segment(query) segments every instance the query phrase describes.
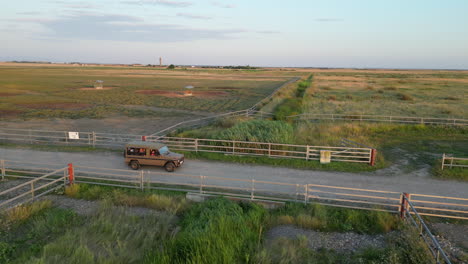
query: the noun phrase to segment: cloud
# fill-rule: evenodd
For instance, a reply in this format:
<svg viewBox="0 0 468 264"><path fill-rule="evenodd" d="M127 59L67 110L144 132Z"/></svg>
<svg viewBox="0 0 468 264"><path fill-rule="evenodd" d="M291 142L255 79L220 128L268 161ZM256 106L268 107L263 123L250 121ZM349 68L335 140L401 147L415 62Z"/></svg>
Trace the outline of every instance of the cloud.
<svg viewBox="0 0 468 264"><path fill-rule="evenodd" d="M72 3L71 3L67 1L55 0L57 1L52 1L52 3L58 4L65 8L74 9L88 9L97 8L97 6L88 2L82 1L76 1Z"/></svg>
<svg viewBox="0 0 468 264"><path fill-rule="evenodd" d="M279 31L269 30L264 30L260 31L256 31L256 33L265 34L275 34L280 33Z"/></svg>
<svg viewBox="0 0 468 264"><path fill-rule="evenodd" d="M34 11L29 11L31 12L19 12L15 14L22 15L39 15L42 13Z"/></svg>
<svg viewBox="0 0 468 264"><path fill-rule="evenodd" d="M159 5L171 7L187 7L192 5L194 3L184 1L180 1L162 0L130 0L128 1L122 1L120 2L124 4L139 5Z"/></svg>
<svg viewBox="0 0 468 264"><path fill-rule="evenodd" d="M177 13L177 16L182 17L193 19L197 19L206 20L212 19L212 17L207 16L197 15L189 13Z"/></svg>
<svg viewBox="0 0 468 264"><path fill-rule="evenodd" d="M314 19L314 21L319 22L342 22L343 20L344 19L334 18L318 18Z"/></svg>
<svg viewBox="0 0 468 264"><path fill-rule="evenodd" d="M232 4L227 4L219 2L211 2L212 5L217 7L226 8L235 8L236 6Z"/></svg>
<svg viewBox="0 0 468 264"><path fill-rule="evenodd" d="M113 14L101 14L83 13L79 15L63 17L53 20L37 20L37 23L48 29L50 33L40 36L53 39L68 39L91 40L126 41L149 42L171 42L190 41L204 39L225 39L232 38L234 34L245 32L244 30L234 29L217 30L199 29L190 28L182 25L162 24L149 24L138 18L130 16Z"/></svg>

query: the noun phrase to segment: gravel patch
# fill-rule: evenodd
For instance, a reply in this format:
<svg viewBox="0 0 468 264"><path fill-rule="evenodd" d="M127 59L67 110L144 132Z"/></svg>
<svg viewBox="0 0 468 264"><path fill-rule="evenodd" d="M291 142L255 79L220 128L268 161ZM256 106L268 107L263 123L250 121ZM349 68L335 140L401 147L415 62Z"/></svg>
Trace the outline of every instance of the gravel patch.
<svg viewBox="0 0 468 264"><path fill-rule="evenodd" d="M290 239L296 239L300 236L306 237L310 249L315 250L322 248L335 250L336 252L345 253L353 252L366 247L373 247L382 248L386 246L386 238L389 234L370 235L353 233L351 232L344 233L332 232L321 232L303 229L294 226L286 225L278 226L273 228L266 233L266 238L267 244L274 243L274 240L278 238L283 237Z"/></svg>
<svg viewBox="0 0 468 264"><path fill-rule="evenodd" d="M461 261L468 258L468 238L467 240L468 232L468 225L457 224L443 223L433 223L435 224L430 224L430 228L433 232L436 238L441 246L448 255L454 259ZM459 262L462 263L467 263L465 262Z"/></svg>
<svg viewBox="0 0 468 264"><path fill-rule="evenodd" d="M87 216L95 214L104 203L101 201L93 201L78 199L70 198L65 196L55 195L48 195L42 198L43 199L52 201L53 205L59 208L66 209L70 209L74 211L78 214ZM116 208L124 208L127 213L132 215L139 216L155 215L166 216L173 216L167 213L147 208L139 207L135 207L113 206Z"/></svg>

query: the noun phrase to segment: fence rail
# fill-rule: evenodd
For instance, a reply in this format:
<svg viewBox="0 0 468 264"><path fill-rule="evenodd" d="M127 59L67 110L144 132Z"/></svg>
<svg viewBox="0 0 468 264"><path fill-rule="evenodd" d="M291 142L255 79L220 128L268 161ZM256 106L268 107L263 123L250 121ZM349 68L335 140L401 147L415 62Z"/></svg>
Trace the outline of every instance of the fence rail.
<svg viewBox="0 0 468 264"><path fill-rule="evenodd" d="M49 144L86 146L115 147L122 148L127 142L144 139L148 141L156 141L164 143L174 150L216 153L235 155L262 156L273 158L284 158L308 160L319 160L324 151L330 155L330 162L346 162L365 163L373 165L376 153L374 149L361 147L340 147L299 145L240 141L190 138L152 136L131 135L89 132L78 132L71 137L68 131L51 131L31 130L0 128L0 140L19 142L25 142L29 144Z"/></svg>
<svg viewBox="0 0 468 264"><path fill-rule="evenodd" d="M437 264L441 263L452 264L449 258L440 245L438 241L434 236L426 224L417 210L418 207L414 205L412 201L410 201L409 196L405 193L403 193L401 198L402 210L402 214L407 221L415 227L418 231L420 236L426 244L432 255Z"/></svg>
<svg viewBox="0 0 468 264"><path fill-rule="evenodd" d="M30 170L24 169L7 169L6 161L1 159L0 163L1 167L0 168L2 177L2 181L5 177L26 178L32 178L31 180L21 183L6 190L0 191L0 210L11 208L22 204L47 194L65 185L68 180L67 167L58 169L44 174L43 170L51 170L45 168L37 169L32 175ZM30 176L36 174L35 178Z"/></svg>
<svg viewBox="0 0 468 264"><path fill-rule="evenodd" d="M442 157L441 169L443 170L446 167L450 168L450 169L454 167L468 168L468 158L457 158L452 156L448 156L444 153Z"/></svg>
<svg viewBox="0 0 468 264"><path fill-rule="evenodd" d="M468 119L448 118L420 117L396 116L373 115L351 114L323 114L303 113L303 114L288 116L287 118L298 120L316 120L347 121L379 122L410 124L440 125L455 126L468 126Z"/></svg>

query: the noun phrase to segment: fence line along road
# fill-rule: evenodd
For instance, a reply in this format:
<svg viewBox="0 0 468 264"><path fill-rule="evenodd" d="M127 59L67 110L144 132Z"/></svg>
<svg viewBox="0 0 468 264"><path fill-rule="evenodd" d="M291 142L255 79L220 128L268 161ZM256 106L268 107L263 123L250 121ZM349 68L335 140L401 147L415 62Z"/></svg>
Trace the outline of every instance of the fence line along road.
<svg viewBox="0 0 468 264"><path fill-rule="evenodd" d="M175 173L169 173L162 171L140 171L80 166L73 166L74 177L71 181L93 184L142 189L160 189L238 197L246 198L254 200L290 201L309 203L314 202L332 206L360 209L386 211L394 213L400 213L402 192L338 186L322 185L311 182L307 184L291 182L279 182L256 180L254 174L251 179L242 179L230 178L217 175L199 175ZM463 198L422 194L406 194L407 199L411 202L420 215L468 220L468 198ZM0 169L4 177L35 179L58 168L64 170L58 165L53 166L46 165L39 167L35 164L30 164L19 161L0 160Z"/></svg>
<svg viewBox="0 0 468 264"><path fill-rule="evenodd" d="M459 126L468 126L468 119L448 118L420 117L395 116L373 115L349 114L323 114L303 113L303 114L288 116L287 118L304 121L307 120L350 121L375 122L400 123L405 124L415 124L436 125Z"/></svg>
<svg viewBox="0 0 468 264"><path fill-rule="evenodd" d="M286 158L308 160L320 160L322 155L330 155L330 162L343 162L366 163L374 166L376 152L373 148L349 147L315 146L240 141L188 138L149 136L102 133L90 132L72 132L72 137L68 131L51 131L31 130L0 128L0 140L19 142L25 142L29 144L56 144L61 145L115 147L122 148L127 142L144 139L148 141L156 141L164 143L174 150L200 152L219 153L233 155L260 156L272 158Z"/></svg>
<svg viewBox="0 0 468 264"><path fill-rule="evenodd" d="M443 170L446 167L450 168L450 169L454 167L467 168L468 168L468 158L457 158L452 156L448 156L444 153L442 157L441 169Z"/></svg>
<svg viewBox="0 0 468 264"><path fill-rule="evenodd" d="M68 184L76 182L81 183L132 188L170 190L197 193L201 195L218 195L258 201L287 201L307 203L312 202L336 207L390 212L397 213L409 223L415 226L434 257L436 263L451 263L446 254L423 220L421 215L427 215L450 218L468 219L468 199L462 198L438 196L419 194L412 194L390 191L312 184L304 184L284 183L267 181L229 178L223 177L147 171L139 171L68 165L67 167L49 172L44 175L44 171L54 169L37 168L35 164L28 164L16 161L0 160L0 169L3 177L27 178L31 180L9 189L0 193L0 196L31 184L31 189L19 194L0 205L10 204L21 197L32 194L30 199L15 204L16 206L20 204L46 194L62 186L61 182ZM38 195L34 196L34 191L56 184L57 185ZM49 182L35 189L33 184L41 180ZM421 210L434 211L438 213L431 214L420 213ZM431 206L425 207L426 202ZM63 176L58 175L63 172Z"/></svg>

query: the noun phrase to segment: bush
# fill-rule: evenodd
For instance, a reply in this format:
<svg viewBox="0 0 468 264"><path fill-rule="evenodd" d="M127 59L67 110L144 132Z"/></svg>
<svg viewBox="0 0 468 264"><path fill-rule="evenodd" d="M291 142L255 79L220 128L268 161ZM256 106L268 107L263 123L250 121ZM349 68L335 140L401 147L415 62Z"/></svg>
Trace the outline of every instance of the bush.
<svg viewBox="0 0 468 264"><path fill-rule="evenodd" d="M166 68L169 69L175 69L175 65L171 64Z"/></svg>
<svg viewBox="0 0 468 264"><path fill-rule="evenodd" d="M240 123L239 123L230 128L223 131L215 135L215 139L231 140L242 141L259 142L282 143L292 143L294 139L293 134L293 127L289 124L285 122L281 121L259 120L252 120Z"/></svg>
<svg viewBox="0 0 468 264"><path fill-rule="evenodd" d="M412 101L413 99L410 95L402 93L398 93L397 95L398 99L406 101Z"/></svg>
<svg viewBox="0 0 468 264"><path fill-rule="evenodd" d="M194 205L186 214L181 224L182 229L177 235L174 241L169 242L163 253L153 256L152 263L248 263L251 256L253 256L260 239L262 230L261 225L266 210L259 206L253 203L235 203L223 198L215 198L207 201L203 203Z"/></svg>
<svg viewBox="0 0 468 264"><path fill-rule="evenodd" d="M287 118L286 119L287 116L296 115L300 114L302 111L302 100L298 99L285 99L282 104L276 107L275 111L274 109L275 114L274 118L277 120L286 120Z"/></svg>

